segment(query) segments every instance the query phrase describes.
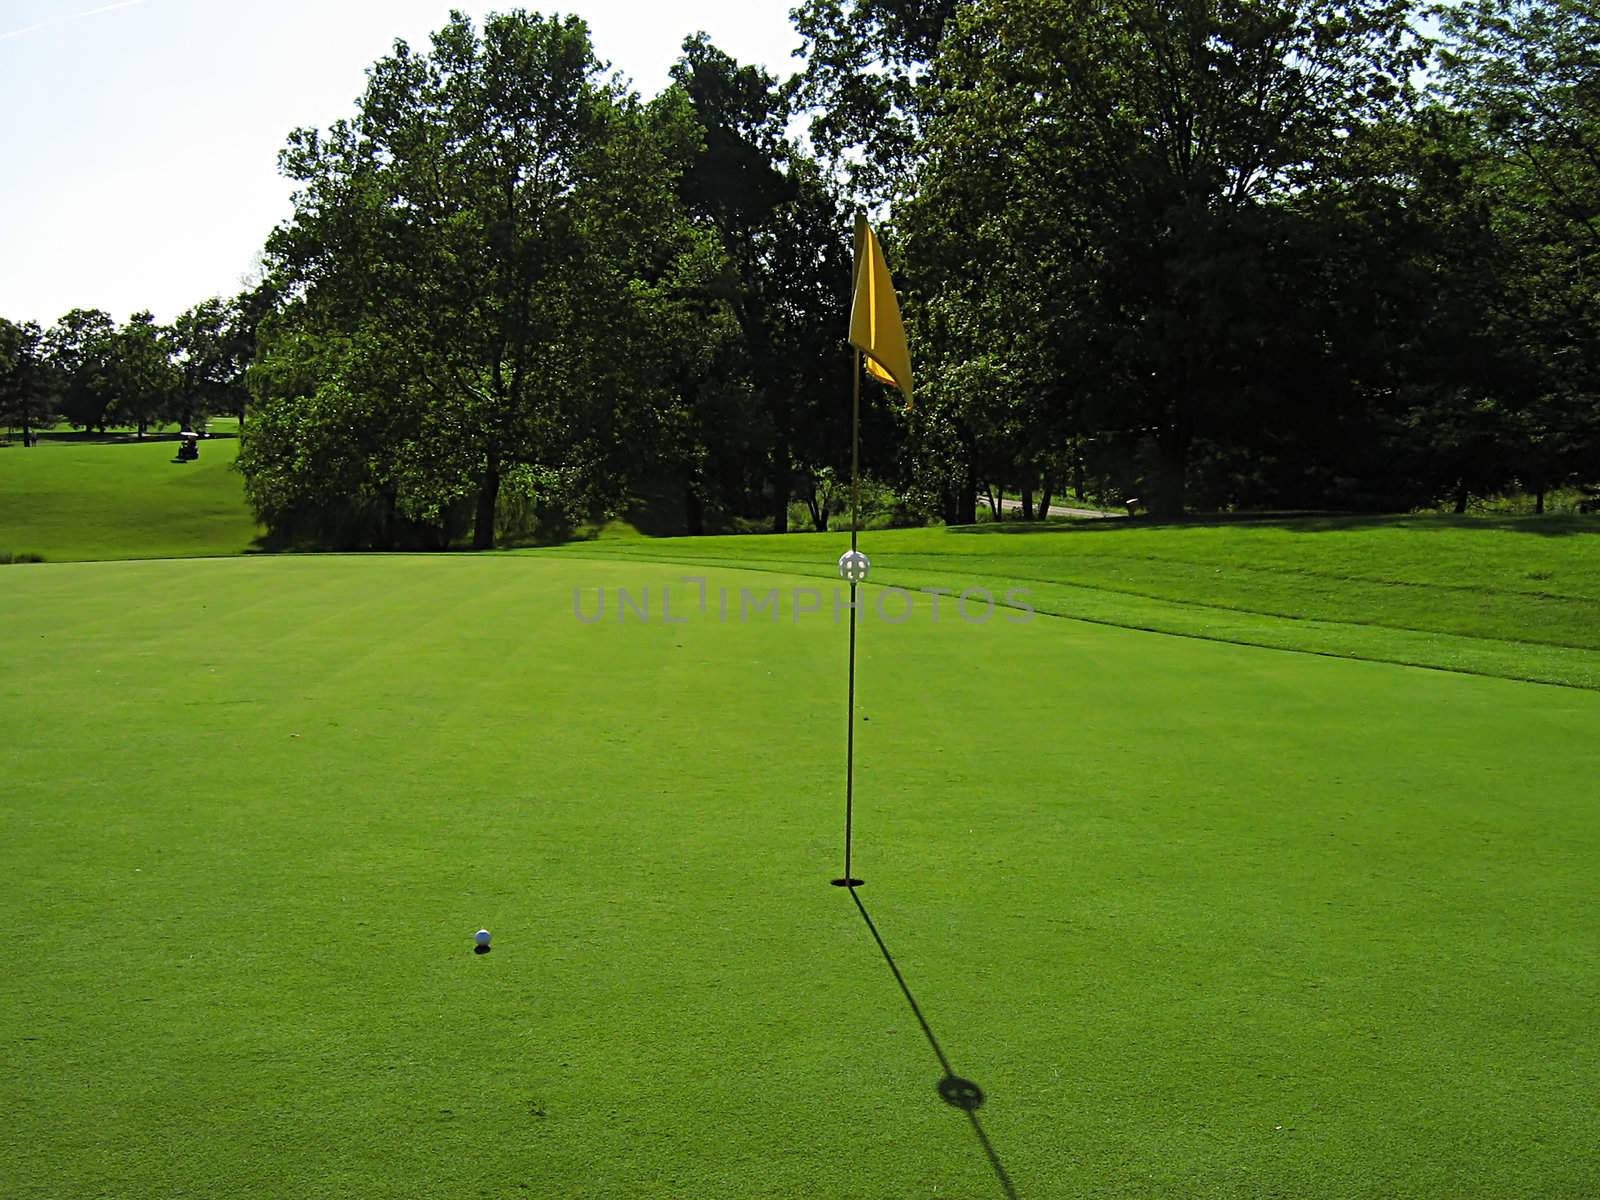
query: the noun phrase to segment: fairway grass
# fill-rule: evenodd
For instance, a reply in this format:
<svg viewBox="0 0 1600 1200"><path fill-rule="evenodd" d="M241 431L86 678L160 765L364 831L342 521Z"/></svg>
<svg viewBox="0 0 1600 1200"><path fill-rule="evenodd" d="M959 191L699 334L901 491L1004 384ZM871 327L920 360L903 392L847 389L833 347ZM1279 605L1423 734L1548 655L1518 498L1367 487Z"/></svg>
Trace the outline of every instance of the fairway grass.
<svg viewBox="0 0 1600 1200"><path fill-rule="evenodd" d="M231 469L240 443L233 437L214 438L201 443L201 457L195 462L174 463L178 442L172 438L132 441L60 437L26 449L17 444L0 448L0 552L41 554L49 561L63 561L234 555L249 550L261 532L245 504L242 477Z"/></svg>
<svg viewBox="0 0 1600 1200"><path fill-rule="evenodd" d="M13 931L0 947L0 1196L985 1197L1000 1192L966 1118L937 1099L938 1064L847 896L838 889L845 635L831 615L723 622L680 577L703 574L710 594L818 586L809 563L745 571L711 542L693 542L704 569L644 559L685 542L537 554L265 558L18 566L0 569L0 618L13 633L0 664L0 734L8 751L0 824L0 899ZM956 1070L984 1087L983 1126L1023 1197L1591 1197L1600 1193L1600 1048L1597 1044L1600 695L1586 691L1153 634L1051 617L933 622L927 597L903 625L867 618L861 633L856 828L861 894ZM681 623L575 620L619 587L671 593ZM1068 544L1071 534L969 536L959 545ZM885 532L865 546L893 579L903 536ZM756 557L801 552L798 538L744 542ZM813 541L810 556L830 571L837 537ZM495 932L492 954L470 953L479 925Z"/></svg>
<svg viewBox="0 0 1600 1200"><path fill-rule="evenodd" d="M1257 518L1163 523L1123 519L873 531L866 544L879 563L875 582L912 588L1025 589L1024 603L1038 611L1122 628L1600 690L1600 516L1462 517L1428 515ZM0 552L59 561L231 555L253 550L261 533L245 506L241 478L231 467L239 443L227 436L206 443L200 463L172 464L173 443L52 439L32 449L0 449ZM815 575L830 580L844 536L836 533L774 537L604 538L537 553Z"/></svg>

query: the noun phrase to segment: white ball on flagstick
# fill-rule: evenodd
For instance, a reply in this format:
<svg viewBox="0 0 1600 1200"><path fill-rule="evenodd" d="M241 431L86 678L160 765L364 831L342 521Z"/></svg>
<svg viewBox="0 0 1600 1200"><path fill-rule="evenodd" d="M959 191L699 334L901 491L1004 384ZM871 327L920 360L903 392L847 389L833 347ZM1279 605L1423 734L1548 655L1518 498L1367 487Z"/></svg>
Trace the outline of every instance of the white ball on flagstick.
<svg viewBox="0 0 1600 1200"><path fill-rule="evenodd" d="M837 563L840 576L848 582L855 584L866 580L870 571L870 561L865 554L857 550L851 550L842 555Z"/></svg>

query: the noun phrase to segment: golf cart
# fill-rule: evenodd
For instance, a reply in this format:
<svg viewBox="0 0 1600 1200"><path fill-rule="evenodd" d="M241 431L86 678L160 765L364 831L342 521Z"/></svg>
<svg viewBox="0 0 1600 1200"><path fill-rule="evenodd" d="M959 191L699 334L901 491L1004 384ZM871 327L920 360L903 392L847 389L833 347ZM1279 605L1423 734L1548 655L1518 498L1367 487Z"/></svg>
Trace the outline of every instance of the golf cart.
<svg viewBox="0 0 1600 1200"><path fill-rule="evenodd" d="M177 455L177 461L185 462L197 460L199 456L199 434L188 430L180 431L180 444Z"/></svg>

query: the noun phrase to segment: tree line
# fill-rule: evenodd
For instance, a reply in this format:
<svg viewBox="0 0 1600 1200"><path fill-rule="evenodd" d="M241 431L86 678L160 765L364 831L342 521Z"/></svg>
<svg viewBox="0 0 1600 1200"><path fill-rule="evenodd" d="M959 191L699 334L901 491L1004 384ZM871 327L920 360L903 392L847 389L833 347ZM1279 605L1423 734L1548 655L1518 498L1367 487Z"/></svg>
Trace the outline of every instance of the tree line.
<svg viewBox="0 0 1600 1200"><path fill-rule="evenodd" d="M530 533L554 536L594 514L622 512L636 495L670 514L670 526L694 533L763 511L784 530L792 501L808 499L816 522L827 521L830 475L849 454L840 397L849 393L848 361L840 349L850 278L848 201L837 181L790 137L795 89L726 55L700 36L687 40L667 90L645 102L603 71L581 20L516 13L490 16L480 29L458 13L422 54L403 44L374 66L353 118L293 135L280 165L299 185L294 212L267 244L284 300L264 325L252 378L258 404L241 459L250 500L275 533L325 544L445 546L467 537L475 548Z"/></svg>
<svg viewBox="0 0 1600 1200"><path fill-rule="evenodd" d="M1595 274L1600 216L1600 9L1594 0L1471 0L1422 12L1402 0L1280 0L1264 3L1023 0L916 7L923 21L906 22L901 5L811 0L799 16L812 50L812 102L831 108L833 146L867 145L861 182L894 202L919 346L932 360L927 421L911 430L950 519L971 520L977 486L996 477L1047 492L1067 481L1140 494L1155 512L1258 506L1403 510L1519 489L1535 494L1600 477L1600 295Z"/></svg>
<svg viewBox="0 0 1600 1200"><path fill-rule="evenodd" d="M808 0L793 12L806 67L784 80L690 37L662 93L643 100L602 68L581 20L510 11L476 24L457 13L423 51L401 43L374 65L351 117L291 134L279 166L297 184L292 215L267 239L264 284L236 300L207 302L164 331L143 314L116 328L104 314L72 312L50 329L0 324L5 412L60 413L83 427L251 408L239 462L253 509L280 539L335 546L486 546L533 533L552 536L641 499L674 530L828 525L849 460L847 317L852 210L866 206L881 224L911 337L919 385L910 411L869 388L862 458L900 520L975 521L979 495L1015 491L1030 518L1065 493L1112 502L1137 497L1154 512L1263 507L1401 511L1520 490L1537 496L1600 478L1600 0L1470 0L1432 10L1397 0Z"/></svg>
<svg viewBox="0 0 1600 1200"><path fill-rule="evenodd" d="M0 423L20 433L23 445L31 445L40 431L63 422L83 431L105 432L112 427L133 427L142 439L153 425L177 423L186 429L217 413L244 417L249 395L244 379L255 355L256 324L273 303L272 287L262 283L228 299L211 298L192 307L166 326L147 311L136 313L120 324L100 309L72 309L48 327L0 318Z"/></svg>

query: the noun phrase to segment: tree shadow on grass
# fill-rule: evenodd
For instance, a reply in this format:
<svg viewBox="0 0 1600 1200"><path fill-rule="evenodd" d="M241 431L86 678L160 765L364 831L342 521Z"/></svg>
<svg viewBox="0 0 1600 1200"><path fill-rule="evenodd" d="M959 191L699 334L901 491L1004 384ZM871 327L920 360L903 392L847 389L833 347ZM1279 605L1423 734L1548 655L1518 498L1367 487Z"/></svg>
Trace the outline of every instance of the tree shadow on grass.
<svg viewBox="0 0 1600 1200"><path fill-rule="evenodd" d="M1492 530L1554 537L1600 533L1600 514L1497 515L1419 513L1407 514L1346 514L1299 512L1200 514L1166 519L1147 516L1056 520L1045 522L1009 521L947 527L951 534L1015 535L1104 533L1134 529L1176 529L1230 527L1269 528L1301 533L1335 532L1387 528L1427 533L1455 530Z"/></svg>
<svg viewBox="0 0 1600 1200"><path fill-rule="evenodd" d="M115 430L102 433L91 431L64 431L58 430L36 434L39 443L117 445L141 445L165 442L177 442L180 438L179 432L149 432L141 439L136 432ZM209 432L202 441L212 442L238 439L238 432Z"/></svg>
<svg viewBox="0 0 1600 1200"><path fill-rule="evenodd" d="M1004 1196L1011 1200L1017 1200L1017 1194L1003 1163L988 1136L978 1115L978 1110L986 1099L979 1084L956 1074L861 899L857 887L851 886L848 891L930 1045L943 1073L936 1086L940 1098L947 1104L964 1112L985 1155Z"/></svg>

